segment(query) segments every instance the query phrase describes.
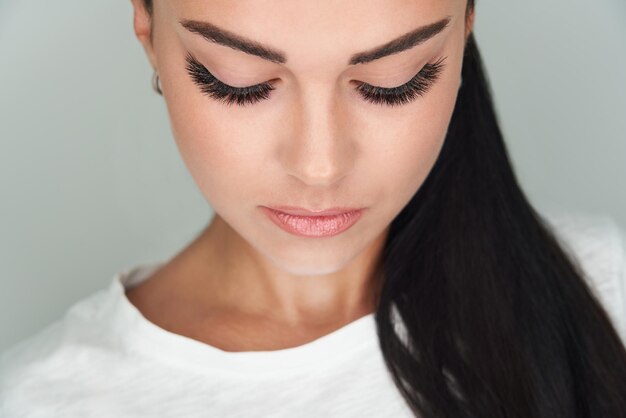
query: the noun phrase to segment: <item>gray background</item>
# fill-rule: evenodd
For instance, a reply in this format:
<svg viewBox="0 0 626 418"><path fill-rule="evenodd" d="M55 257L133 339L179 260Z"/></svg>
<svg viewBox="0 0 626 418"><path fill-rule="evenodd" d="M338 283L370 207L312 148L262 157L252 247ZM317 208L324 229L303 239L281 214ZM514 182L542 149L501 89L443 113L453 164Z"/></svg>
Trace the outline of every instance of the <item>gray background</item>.
<svg viewBox="0 0 626 418"><path fill-rule="evenodd" d="M58 318L71 303L105 286L116 272L134 265L168 258L185 245L210 219L212 212L183 165L173 140L163 99L150 89L151 68L133 32L131 1L86 0L0 0L0 307L0 350L29 335ZM622 227L626 226L626 36L626 2L620 0L583 1L579 0L528 1L478 0L475 32L491 80L498 112L513 161L523 186L535 206L612 215Z"/></svg>

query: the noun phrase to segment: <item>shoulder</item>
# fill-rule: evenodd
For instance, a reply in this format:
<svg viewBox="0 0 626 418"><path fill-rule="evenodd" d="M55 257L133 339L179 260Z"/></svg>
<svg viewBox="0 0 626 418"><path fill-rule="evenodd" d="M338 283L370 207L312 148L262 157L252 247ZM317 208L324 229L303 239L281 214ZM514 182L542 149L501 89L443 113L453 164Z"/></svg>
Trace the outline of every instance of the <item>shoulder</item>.
<svg viewBox="0 0 626 418"><path fill-rule="evenodd" d="M626 341L626 236L623 229L612 216L599 213L565 212L552 210L543 213L545 219L561 245L583 273L591 289L603 305L614 323L623 340Z"/></svg>
<svg viewBox="0 0 626 418"><path fill-rule="evenodd" d="M105 290L100 290L76 302L65 311L64 315L37 332L4 350L0 355L0 416L6 413L10 416L19 415L22 407L36 399L37 402L53 404L63 400L55 399L55 387L71 381L80 368L87 367L86 362L90 357L89 353L97 352L102 345L97 336L103 329L98 326L99 316L107 300Z"/></svg>

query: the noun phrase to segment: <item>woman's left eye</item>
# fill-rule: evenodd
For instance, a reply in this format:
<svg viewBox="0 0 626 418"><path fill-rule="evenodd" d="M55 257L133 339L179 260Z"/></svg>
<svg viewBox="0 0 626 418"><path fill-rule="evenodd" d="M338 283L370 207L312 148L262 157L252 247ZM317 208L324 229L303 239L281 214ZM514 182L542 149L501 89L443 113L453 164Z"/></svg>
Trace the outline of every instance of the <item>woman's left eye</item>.
<svg viewBox="0 0 626 418"><path fill-rule="evenodd" d="M267 82L243 88L233 87L222 82L210 73L189 51L186 57L186 68L194 83L198 85L203 93L228 105L235 104L242 106L255 103L268 98L275 88L271 83ZM436 80L444 67L443 63L445 56L435 62L427 64L408 82L400 86L391 88L385 88L374 86L361 82L357 82L357 90L365 100L375 104L383 104L391 106L406 104L425 94Z"/></svg>
<svg viewBox="0 0 626 418"><path fill-rule="evenodd" d="M443 57L434 62L426 64L411 80L401 86L389 88L385 88L374 86L361 82L357 83L357 89L364 99L375 104L382 104L392 106L407 104L424 95L437 80L444 67L443 63L447 57Z"/></svg>

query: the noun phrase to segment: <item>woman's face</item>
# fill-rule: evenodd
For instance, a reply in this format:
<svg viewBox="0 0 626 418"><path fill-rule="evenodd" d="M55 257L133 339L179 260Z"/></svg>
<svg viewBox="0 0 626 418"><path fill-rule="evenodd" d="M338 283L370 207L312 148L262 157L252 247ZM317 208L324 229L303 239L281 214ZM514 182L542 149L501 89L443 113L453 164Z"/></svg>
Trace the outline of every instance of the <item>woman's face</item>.
<svg viewBox="0 0 626 418"><path fill-rule="evenodd" d="M146 46L153 66L158 70L175 140L188 170L214 211L249 245L287 271L306 275L325 274L338 270L375 241L384 238L392 221L418 190L434 164L442 146L458 92L466 31L465 0L345 0L340 2L299 0L235 0L187 1L155 0L153 46ZM317 210L335 207L366 208L358 222L342 233L328 237L301 237L285 232L269 219L261 208L287 205ZM202 92L201 80L188 72L190 55L199 74L207 71L221 82L239 88L267 83L275 88L259 101L229 104ZM423 94L405 94L405 101L395 104L370 102L358 89L359 82L387 89L403 85L418 75L416 82ZM408 32L449 18L448 22L432 28L435 35L405 50L398 41L399 52L384 56L368 53ZM198 25L180 23L185 21L207 22L258 45L246 52L205 39ZM373 60L357 64L348 62L355 54L364 52ZM276 52L270 61L253 54L269 50Z"/></svg>

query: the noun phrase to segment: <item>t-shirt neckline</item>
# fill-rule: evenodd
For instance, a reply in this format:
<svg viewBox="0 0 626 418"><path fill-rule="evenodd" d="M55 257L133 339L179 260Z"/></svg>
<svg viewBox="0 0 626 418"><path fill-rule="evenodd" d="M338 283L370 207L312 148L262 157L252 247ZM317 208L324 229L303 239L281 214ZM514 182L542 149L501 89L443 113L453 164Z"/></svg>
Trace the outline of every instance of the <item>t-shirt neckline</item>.
<svg viewBox="0 0 626 418"><path fill-rule="evenodd" d="M205 370L213 372L256 374L279 373L304 370L315 371L336 364L353 360L357 354L378 348L378 339L374 313L370 313L355 320L330 333L302 345L284 349L264 351L248 351L230 352L191 338L165 330L147 319L126 297L125 289L135 285L146 279L165 262L159 262L140 264L117 273L113 278L109 288L109 296L112 300L110 318L113 318L115 330L127 348L147 354L172 365L200 371Z"/></svg>

